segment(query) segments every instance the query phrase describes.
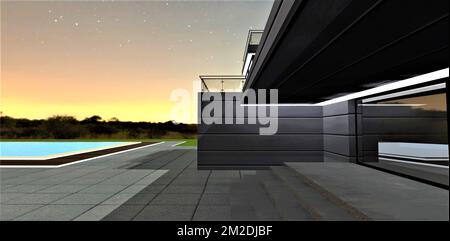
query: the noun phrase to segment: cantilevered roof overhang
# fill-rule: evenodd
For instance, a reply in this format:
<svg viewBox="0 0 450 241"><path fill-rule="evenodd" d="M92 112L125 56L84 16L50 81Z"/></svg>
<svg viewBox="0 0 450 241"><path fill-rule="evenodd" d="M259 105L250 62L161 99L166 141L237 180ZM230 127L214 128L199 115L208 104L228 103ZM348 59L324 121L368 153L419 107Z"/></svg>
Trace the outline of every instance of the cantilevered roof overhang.
<svg viewBox="0 0 450 241"><path fill-rule="evenodd" d="M338 0L301 0L297 1L287 0L276 0L274 4L254 59L254 63L248 76L244 89L252 88L279 89L280 103L315 103L334 98L338 96L371 88L381 84L404 79L449 67L449 30L449 0L414 0L406 1L384 0Z"/></svg>

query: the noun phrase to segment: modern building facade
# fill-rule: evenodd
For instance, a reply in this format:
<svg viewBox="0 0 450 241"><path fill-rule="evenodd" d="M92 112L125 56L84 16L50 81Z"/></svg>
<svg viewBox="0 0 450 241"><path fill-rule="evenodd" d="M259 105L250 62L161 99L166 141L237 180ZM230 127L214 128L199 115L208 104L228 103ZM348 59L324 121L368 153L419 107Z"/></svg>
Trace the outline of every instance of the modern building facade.
<svg viewBox="0 0 450 241"><path fill-rule="evenodd" d="M352 162L448 188L449 182L448 159L448 101L447 86L449 70L448 39L449 11L448 0L438 0L432 2L419 0L407 2L382 0L298 1L276 0L274 4L264 31L250 31L245 50L242 75L232 77L202 76L203 90L199 99L199 125L198 168L260 168L292 162ZM278 131L272 135L260 135L260 128L270 123L270 108L260 109L271 105L261 105L246 96L247 90L278 89L277 118ZM212 99L213 92L222 96L221 123L210 123L203 112ZM238 79L243 88L226 88L226 78ZM209 88L208 81L215 78L222 82L218 88ZM227 106L234 106L233 111L225 111ZM265 121L252 123L254 117ZM233 93L225 98L227 90Z"/></svg>

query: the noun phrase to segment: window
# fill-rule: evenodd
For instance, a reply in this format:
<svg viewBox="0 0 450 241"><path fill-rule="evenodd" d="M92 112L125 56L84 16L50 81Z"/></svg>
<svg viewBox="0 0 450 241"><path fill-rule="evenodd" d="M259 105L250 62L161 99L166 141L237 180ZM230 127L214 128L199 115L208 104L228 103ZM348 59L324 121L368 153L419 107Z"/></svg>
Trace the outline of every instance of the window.
<svg viewBox="0 0 450 241"><path fill-rule="evenodd" d="M433 85L364 99L358 101L358 119L357 123L358 141L358 162L378 168L402 174L442 185L449 186L449 176L448 161L449 163L447 110L445 82Z"/></svg>

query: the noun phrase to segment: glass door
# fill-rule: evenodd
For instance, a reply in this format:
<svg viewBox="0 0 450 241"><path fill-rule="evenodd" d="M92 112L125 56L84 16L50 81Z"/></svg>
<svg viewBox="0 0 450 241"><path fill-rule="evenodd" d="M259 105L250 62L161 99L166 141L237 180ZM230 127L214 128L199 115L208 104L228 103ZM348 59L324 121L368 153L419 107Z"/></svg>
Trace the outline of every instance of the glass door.
<svg viewBox="0 0 450 241"><path fill-rule="evenodd" d="M358 136L358 162L377 168L438 184L449 186L449 151L448 147L446 83L445 82L380 95L358 100L357 106L358 118L357 124Z"/></svg>

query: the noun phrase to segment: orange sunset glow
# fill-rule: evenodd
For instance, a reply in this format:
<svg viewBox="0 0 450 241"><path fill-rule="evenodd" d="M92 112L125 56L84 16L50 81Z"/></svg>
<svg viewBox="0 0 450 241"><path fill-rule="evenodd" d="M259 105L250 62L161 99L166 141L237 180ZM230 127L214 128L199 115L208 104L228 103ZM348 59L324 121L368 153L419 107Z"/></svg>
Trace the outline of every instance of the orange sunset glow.
<svg viewBox="0 0 450 241"><path fill-rule="evenodd" d="M46 118L53 115L72 115L79 119L98 114L105 119L115 117L121 120L162 122L174 119L171 110L175 104L169 97L174 89L186 89L194 97L193 83L202 74L240 74L248 29L263 29L273 1L107 1L103 2L69 1L1 1L1 115L33 119ZM196 114L176 116L178 122L195 123ZM193 100L189 107L192 113L197 112Z"/></svg>

